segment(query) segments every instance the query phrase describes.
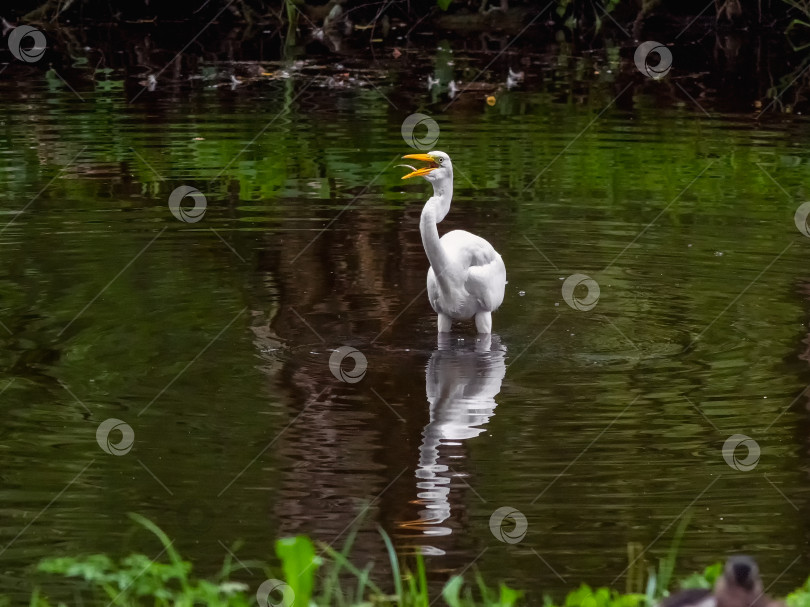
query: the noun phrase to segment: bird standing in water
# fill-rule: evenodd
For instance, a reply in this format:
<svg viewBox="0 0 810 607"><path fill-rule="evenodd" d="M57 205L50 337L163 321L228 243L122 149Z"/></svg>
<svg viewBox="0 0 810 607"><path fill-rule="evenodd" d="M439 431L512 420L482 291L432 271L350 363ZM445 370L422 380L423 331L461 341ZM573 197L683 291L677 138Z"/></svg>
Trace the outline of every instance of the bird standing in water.
<svg viewBox="0 0 810 607"><path fill-rule="evenodd" d="M437 315L437 328L439 333L449 332L454 321L474 318L478 333L489 335L492 331L492 313L503 303L506 280L506 272L503 260L488 241L465 230L454 230L439 238L437 224L443 220L449 212L453 193L453 171L451 159L445 152L433 151L426 154L412 154L402 157L427 162L428 166L416 169L401 178L423 177L433 185L434 193L425 204L420 218L420 230L424 248L431 266L427 276L427 290L430 303Z"/></svg>

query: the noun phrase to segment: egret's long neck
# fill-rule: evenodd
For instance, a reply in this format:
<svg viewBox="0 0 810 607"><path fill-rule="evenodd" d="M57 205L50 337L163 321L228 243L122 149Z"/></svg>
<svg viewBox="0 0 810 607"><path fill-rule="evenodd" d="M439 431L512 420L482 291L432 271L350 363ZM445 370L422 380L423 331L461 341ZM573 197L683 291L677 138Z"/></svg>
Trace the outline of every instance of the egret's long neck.
<svg viewBox="0 0 810 607"><path fill-rule="evenodd" d="M437 228L437 224L443 220L449 211L453 192L452 176L448 179L433 183L434 189L434 195L428 200L423 209L420 221L420 230L425 251L436 276L441 279L442 274L447 264L447 256L441 244Z"/></svg>
<svg viewBox="0 0 810 607"><path fill-rule="evenodd" d="M436 223L441 222L449 212L453 194L453 179L451 172L448 178L433 183L434 191L434 199L436 200L437 212L437 216Z"/></svg>

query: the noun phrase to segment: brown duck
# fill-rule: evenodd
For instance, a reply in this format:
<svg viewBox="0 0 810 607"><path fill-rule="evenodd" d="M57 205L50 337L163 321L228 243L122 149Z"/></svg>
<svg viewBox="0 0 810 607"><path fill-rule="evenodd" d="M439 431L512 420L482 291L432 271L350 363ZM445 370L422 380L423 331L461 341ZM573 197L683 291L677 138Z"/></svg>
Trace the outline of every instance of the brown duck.
<svg viewBox="0 0 810 607"><path fill-rule="evenodd" d="M726 563L723 573L717 580L713 590L705 589L687 589L666 598L660 603L658 607L786 607L783 602L772 599L765 594L758 567L753 558L743 555L730 557Z"/></svg>

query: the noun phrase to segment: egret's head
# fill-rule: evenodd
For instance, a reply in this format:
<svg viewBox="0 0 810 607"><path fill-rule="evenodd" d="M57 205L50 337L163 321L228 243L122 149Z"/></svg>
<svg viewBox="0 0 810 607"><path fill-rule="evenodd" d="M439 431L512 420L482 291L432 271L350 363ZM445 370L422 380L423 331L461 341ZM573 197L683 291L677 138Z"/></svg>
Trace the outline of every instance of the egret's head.
<svg viewBox="0 0 810 607"><path fill-rule="evenodd" d="M403 158L423 161L429 163L427 166L417 169L412 168L412 172L402 177L402 179L406 179L420 176L431 182L436 182L449 179L452 180L452 163L450 158L446 153L439 151L432 151L425 154L411 154L403 156Z"/></svg>

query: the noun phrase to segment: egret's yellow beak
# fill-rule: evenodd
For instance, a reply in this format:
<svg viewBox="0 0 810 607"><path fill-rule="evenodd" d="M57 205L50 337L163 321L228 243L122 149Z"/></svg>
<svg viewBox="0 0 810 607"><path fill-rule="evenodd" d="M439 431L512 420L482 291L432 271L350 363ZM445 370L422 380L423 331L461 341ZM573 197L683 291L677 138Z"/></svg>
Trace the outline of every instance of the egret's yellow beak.
<svg viewBox="0 0 810 607"><path fill-rule="evenodd" d="M438 165L433 157L429 154L410 154L402 157L406 159L413 159L431 163L430 166L425 167L414 170L410 173L403 176L401 179L406 179L414 177L423 176L438 168Z"/></svg>

